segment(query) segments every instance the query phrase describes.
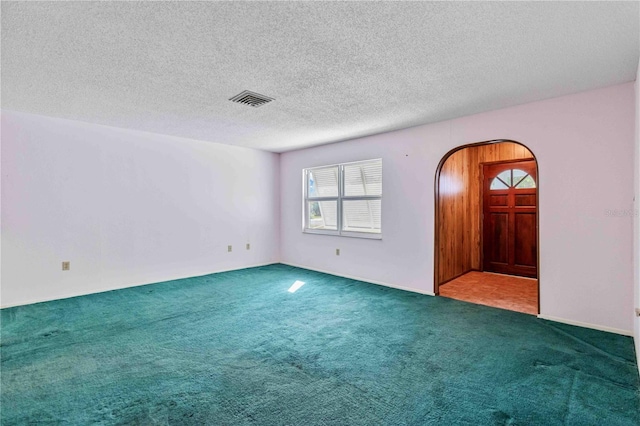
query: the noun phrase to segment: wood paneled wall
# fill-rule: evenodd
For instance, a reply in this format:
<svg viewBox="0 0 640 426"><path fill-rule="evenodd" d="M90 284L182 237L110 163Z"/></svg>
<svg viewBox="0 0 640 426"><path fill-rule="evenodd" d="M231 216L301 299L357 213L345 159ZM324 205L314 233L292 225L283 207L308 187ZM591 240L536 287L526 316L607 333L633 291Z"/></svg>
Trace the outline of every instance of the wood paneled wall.
<svg viewBox="0 0 640 426"><path fill-rule="evenodd" d="M481 231L481 187L481 164L487 162L534 158L532 153L524 146L511 142L501 142L464 148L452 154L443 165L440 172L438 186L438 211L436 216L439 234L437 270L436 275L437 283L441 284L471 270L481 270Z"/></svg>

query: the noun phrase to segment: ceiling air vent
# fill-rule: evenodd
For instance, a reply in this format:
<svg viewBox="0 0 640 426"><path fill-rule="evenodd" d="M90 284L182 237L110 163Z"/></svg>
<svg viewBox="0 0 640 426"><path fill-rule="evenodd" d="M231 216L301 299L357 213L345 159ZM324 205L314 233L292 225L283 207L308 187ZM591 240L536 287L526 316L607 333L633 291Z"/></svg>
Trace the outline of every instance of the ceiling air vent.
<svg viewBox="0 0 640 426"><path fill-rule="evenodd" d="M275 99L250 91L246 90L229 99L231 101L242 104L248 105L254 107L258 107L263 105L274 100Z"/></svg>

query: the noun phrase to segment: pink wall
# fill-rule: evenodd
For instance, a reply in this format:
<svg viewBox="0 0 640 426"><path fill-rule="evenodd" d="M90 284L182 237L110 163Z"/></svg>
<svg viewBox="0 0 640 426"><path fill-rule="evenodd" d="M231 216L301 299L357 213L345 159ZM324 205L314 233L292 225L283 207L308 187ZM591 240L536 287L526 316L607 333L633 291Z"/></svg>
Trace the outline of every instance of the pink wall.
<svg viewBox="0 0 640 426"><path fill-rule="evenodd" d="M628 211L633 195L634 111L634 86L630 83L606 88L345 142L281 154L281 257L283 262L425 293L433 292L434 177L438 161L452 148L468 143L503 138L519 141L530 148L539 161L541 278L541 317L628 334L633 330L633 307L632 218L619 212ZM302 168L370 158L383 158L383 240L370 240L301 233ZM335 256L335 248L341 248L341 256Z"/></svg>
<svg viewBox="0 0 640 426"><path fill-rule="evenodd" d="M248 149L144 133L8 111L2 111L2 307L59 298L279 261L279 155ZM61 272L61 261L71 260L71 271ZM227 253L228 244L233 244L233 252ZM251 251L244 250L247 242L251 243Z"/></svg>

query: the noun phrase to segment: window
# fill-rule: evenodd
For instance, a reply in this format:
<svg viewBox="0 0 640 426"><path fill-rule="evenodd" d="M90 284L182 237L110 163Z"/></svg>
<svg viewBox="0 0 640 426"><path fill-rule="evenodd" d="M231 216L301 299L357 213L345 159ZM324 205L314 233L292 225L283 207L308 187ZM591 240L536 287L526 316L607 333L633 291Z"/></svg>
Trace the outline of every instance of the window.
<svg viewBox="0 0 640 426"><path fill-rule="evenodd" d="M501 190L508 189L512 187L516 189L521 189L536 188L536 184L533 178L529 174L522 170L518 169L510 169L502 172L491 181L490 190Z"/></svg>
<svg viewBox="0 0 640 426"><path fill-rule="evenodd" d="M382 168L382 159L371 160L305 169L303 173L304 179L304 221L303 232L381 239Z"/></svg>

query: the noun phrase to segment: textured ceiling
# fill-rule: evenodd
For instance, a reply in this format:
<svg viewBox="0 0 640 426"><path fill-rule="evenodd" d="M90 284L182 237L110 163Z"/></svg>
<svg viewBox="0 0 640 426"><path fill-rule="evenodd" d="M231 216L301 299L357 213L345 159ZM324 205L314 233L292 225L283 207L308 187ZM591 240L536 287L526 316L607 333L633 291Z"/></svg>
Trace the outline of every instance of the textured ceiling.
<svg viewBox="0 0 640 426"><path fill-rule="evenodd" d="M2 108L280 152L423 124L634 80L639 54L639 3L633 2L449 2L417 3L181 2L2 2ZM246 89L272 97L276 100L258 108L229 102L229 98Z"/></svg>

